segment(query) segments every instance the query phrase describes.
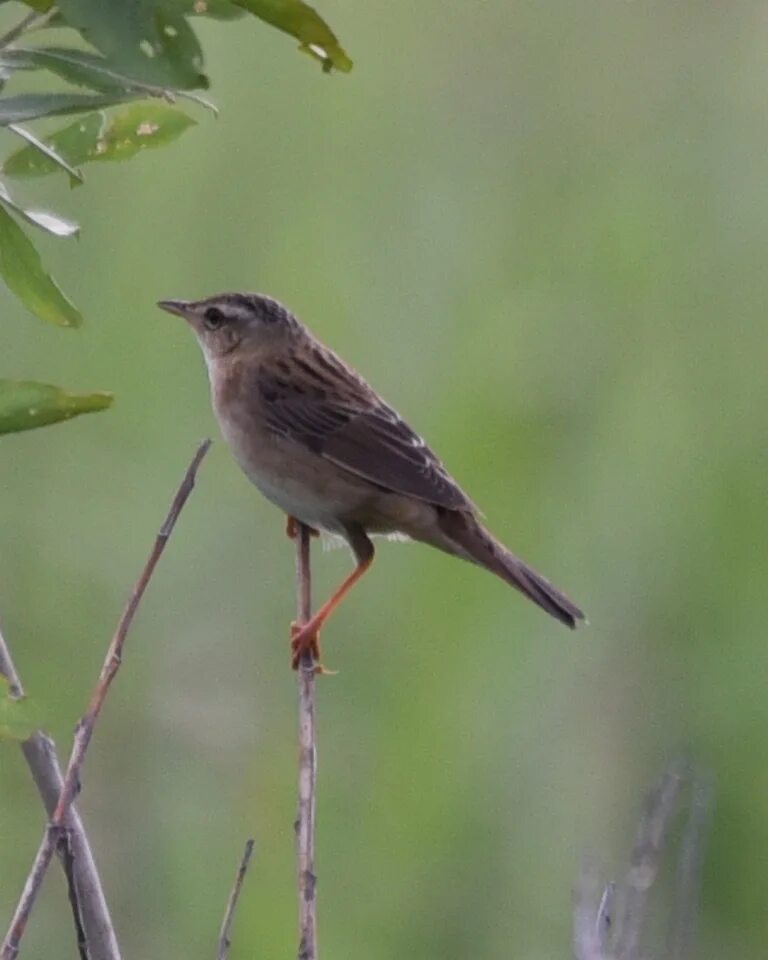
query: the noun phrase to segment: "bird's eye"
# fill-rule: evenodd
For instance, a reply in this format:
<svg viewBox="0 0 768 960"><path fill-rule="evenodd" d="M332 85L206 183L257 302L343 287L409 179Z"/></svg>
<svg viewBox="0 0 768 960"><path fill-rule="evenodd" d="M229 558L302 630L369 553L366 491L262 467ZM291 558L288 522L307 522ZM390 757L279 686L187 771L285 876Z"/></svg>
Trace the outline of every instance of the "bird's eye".
<svg viewBox="0 0 768 960"><path fill-rule="evenodd" d="M218 307L209 307L205 312L203 321L206 328L211 331L214 331L220 328L225 323L226 318L223 312Z"/></svg>

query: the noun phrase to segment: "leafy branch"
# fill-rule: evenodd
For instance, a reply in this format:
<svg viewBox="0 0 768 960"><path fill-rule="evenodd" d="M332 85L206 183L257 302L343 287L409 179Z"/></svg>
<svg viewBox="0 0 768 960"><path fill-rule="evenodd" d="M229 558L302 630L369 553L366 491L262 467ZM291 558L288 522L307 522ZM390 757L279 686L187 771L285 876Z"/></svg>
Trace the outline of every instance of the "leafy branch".
<svg viewBox="0 0 768 960"><path fill-rule="evenodd" d="M0 277L27 309L46 322L66 329L81 326L82 315L47 270L26 227L63 239L78 236L80 225L57 214L26 205L17 198L8 181L64 173L73 187L85 181L81 166L93 162L127 160L148 149L169 144L197 122L177 104L191 103L216 111L213 103L193 91L210 88L201 44L192 24L202 16L226 21L251 15L298 39L300 49L321 63L323 71L349 71L353 64L328 25L314 9L299 0L127 0L118 4L97 0L26 0L27 12L0 37L0 127L24 142L0 166ZM74 410L71 396L62 417L61 390L41 384L0 379L0 432L24 430L52 423L87 409L103 409L108 403ZM66 46L33 42L39 33L63 28L79 33L79 44ZM72 114L78 118L50 134L40 135L26 124ZM23 80L33 75L47 76L56 88L42 92L25 90ZM28 392L37 390L36 403L23 406Z"/></svg>

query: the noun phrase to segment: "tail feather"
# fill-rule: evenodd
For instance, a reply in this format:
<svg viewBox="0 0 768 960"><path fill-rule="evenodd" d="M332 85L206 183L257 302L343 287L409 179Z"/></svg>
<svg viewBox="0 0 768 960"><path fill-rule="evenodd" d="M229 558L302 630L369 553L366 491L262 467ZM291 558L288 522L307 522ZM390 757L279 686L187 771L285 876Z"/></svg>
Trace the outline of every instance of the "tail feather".
<svg viewBox="0 0 768 960"><path fill-rule="evenodd" d="M511 552L502 544L471 514L458 511L446 511L440 515L439 523L442 532L457 549L450 551L487 569L515 588L552 616L573 629L586 620L584 612L544 577Z"/></svg>

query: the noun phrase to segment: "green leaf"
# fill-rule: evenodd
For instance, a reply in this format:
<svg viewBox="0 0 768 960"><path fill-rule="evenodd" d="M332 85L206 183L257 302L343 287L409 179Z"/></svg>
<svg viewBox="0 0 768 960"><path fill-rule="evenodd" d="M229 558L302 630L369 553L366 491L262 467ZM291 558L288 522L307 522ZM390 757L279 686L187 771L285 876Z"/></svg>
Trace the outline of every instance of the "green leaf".
<svg viewBox="0 0 768 960"><path fill-rule="evenodd" d="M28 222L56 236L63 237L73 236L79 234L79 225L56 215L45 211L38 211L22 207L12 198L4 184L0 183L0 202L12 210Z"/></svg>
<svg viewBox="0 0 768 960"><path fill-rule="evenodd" d="M103 113L91 114L58 131L46 140L46 144L68 163L76 166L93 161L124 160L147 148L161 146L175 139L196 122L189 115L178 109L160 102L142 102L122 109L109 116ZM38 176L55 172L58 165L30 147L24 147L8 158L3 167L3 172L11 176L23 177Z"/></svg>
<svg viewBox="0 0 768 960"><path fill-rule="evenodd" d="M84 182L82 174L72 166L51 147L47 145L28 130L16 124L8 125L9 130L24 140L29 144L32 151L36 151L44 156L54 165L65 171L69 175L71 186Z"/></svg>
<svg viewBox="0 0 768 960"><path fill-rule="evenodd" d="M233 20L244 16L244 11L238 8L232 0L180 0L182 7L188 15L203 16L218 20Z"/></svg>
<svg viewBox="0 0 768 960"><path fill-rule="evenodd" d="M118 69L137 79L156 85L187 89L208 86L208 80L202 72L202 52L196 36L173 0L122 0L115 2L100 0L60 0L58 5L68 24L74 27Z"/></svg>
<svg viewBox="0 0 768 960"><path fill-rule="evenodd" d="M73 48L51 47L28 48L15 47L0 51L0 68L6 71L40 69L46 69L73 85L87 87L104 92L133 90L138 89L156 91L155 87L150 87L110 68L109 62L98 54Z"/></svg>
<svg viewBox="0 0 768 960"><path fill-rule="evenodd" d="M89 153L94 150L107 124L107 115L103 112L85 115L47 137L44 143L73 166L78 166L89 158ZM29 147L24 147L10 155L3 164L2 172L8 176L21 177L30 177L46 175L55 172L58 166Z"/></svg>
<svg viewBox="0 0 768 960"><path fill-rule="evenodd" d="M54 0L24 0L25 4L38 12L43 13L48 11L53 6Z"/></svg>
<svg viewBox="0 0 768 960"><path fill-rule="evenodd" d="M100 137L82 160L124 160L147 148L158 147L173 141L197 122L183 111L166 104L155 102L146 102L133 105L118 111L109 116L107 124Z"/></svg>
<svg viewBox="0 0 768 960"><path fill-rule="evenodd" d="M9 696L2 696L0 700L0 742L7 741L25 741L41 727L39 712L36 704L28 698L13 698Z"/></svg>
<svg viewBox="0 0 768 960"><path fill-rule="evenodd" d="M4 207L0 205L0 272L7 285L28 309L47 322L62 326L80 326L83 317L44 269L38 253L33 244Z"/></svg>
<svg viewBox="0 0 768 960"><path fill-rule="evenodd" d="M185 98L217 113L216 107L203 97L187 91L150 84L126 75L114 69L106 59L98 54L72 48L49 47L29 48L15 47L11 49L0 50L0 82L17 70L46 69L72 84L89 87L111 96L111 103L121 102L142 97L161 97L171 101L177 98Z"/></svg>
<svg viewBox="0 0 768 960"><path fill-rule="evenodd" d="M335 68L343 72L348 72L352 69L353 63L339 43L331 29L313 8L299 0L232 0L237 4L266 22L295 37L300 41L300 49L321 62L326 73Z"/></svg>
<svg viewBox="0 0 768 960"><path fill-rule="evenodd" d="M0 99L0 127L43 117L76 113L108 106L139 98L144 95L138 91L127 93L115 92L111 94L48 93L44 94L22 94Z"/></svg>
<svg viewBox="0 0 768 960"><path fill-rule="evenodd" d="M113 399L110 393L71 394L53 385L31 381L0 380L0 434L23 431L70 419L77 415L104 410L112 405Z"/></svg>

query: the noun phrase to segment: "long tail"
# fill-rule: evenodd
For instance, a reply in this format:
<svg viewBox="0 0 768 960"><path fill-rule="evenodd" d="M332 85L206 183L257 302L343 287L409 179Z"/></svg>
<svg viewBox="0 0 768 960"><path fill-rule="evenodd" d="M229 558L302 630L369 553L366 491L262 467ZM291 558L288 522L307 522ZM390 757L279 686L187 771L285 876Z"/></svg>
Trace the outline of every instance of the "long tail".
<svg viewBox="0 0 768 960"><path fill-rule="evenodd" d="M446 511L441 513L438 521L442 532L457 549L450 551L487 569L521 592L549 614L573 629L586 619L583 611L545 578L502 545L472 514L458 511Z"/></svg>

